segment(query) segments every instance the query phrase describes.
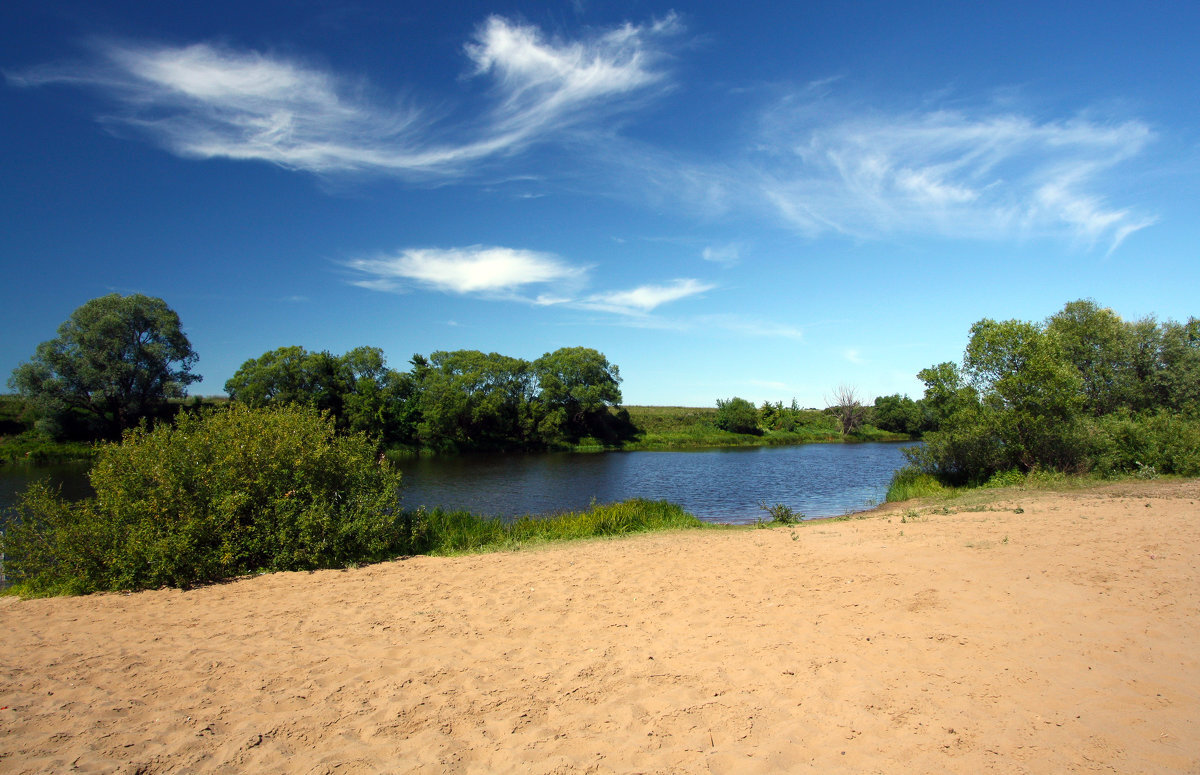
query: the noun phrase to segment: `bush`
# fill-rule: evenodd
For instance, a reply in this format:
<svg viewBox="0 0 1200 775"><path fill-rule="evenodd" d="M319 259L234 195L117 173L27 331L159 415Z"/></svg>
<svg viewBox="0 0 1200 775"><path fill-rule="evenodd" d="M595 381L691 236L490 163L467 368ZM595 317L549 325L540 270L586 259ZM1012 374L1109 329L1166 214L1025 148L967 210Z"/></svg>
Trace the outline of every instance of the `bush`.
<svg viewBox="0 0 1200 775"><path fill-rule="evenodd" d="M774 524L787 525L793 525L804 519L804 515L795 511L790 507L785 504L779 503L768 506L765 501L760 501L759 505L760 509L767 512L771 518L770 522Z"/></svg>
<svg viewBox="0 0 1200 775"><path fill-rule="evenodd" d="M1155 413L1137 414L1118 412L1098 419L1091 428L1092 457L1095 471L1105 476L1132 474L1145 477L1154 474L1200 475L1200 419L1161 410Z"/></svg>
<svg viewBox="0 0 1200 775"><path fill-rule="evenodd" d="M714 424L719 429L734 433L755 434L761 434L758 411L752 403L738 396L728 400L717 400L717 411Z"/></svg>
<svg viewBox="0 0 1200 775"><path fill-rule="evenodd" d="M374 443L362 435L337 436L330 416L295 406L255 409L237 405L204 414L179 414L174 424L126 432L122 443L103 446L90 476L96 499L68 505L43 487L32 487L22 496L3 542L8 574L26 594L54 590L78 592L192 585L263 570L297 570L339 566L411 551L414 534L422 529L399 509L400 477L383 460L376 461Z"/></svg>

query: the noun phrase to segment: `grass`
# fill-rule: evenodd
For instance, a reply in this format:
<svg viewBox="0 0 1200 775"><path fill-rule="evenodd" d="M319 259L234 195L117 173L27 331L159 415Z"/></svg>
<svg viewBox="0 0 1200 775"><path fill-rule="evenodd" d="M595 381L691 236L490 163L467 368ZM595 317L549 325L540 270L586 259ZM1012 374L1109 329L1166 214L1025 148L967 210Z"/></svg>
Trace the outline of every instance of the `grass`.
<svg viewBox="0 0 1200 775"><path fill-rule="evenodd" d="M59 442L52 440L33 430L10 436L0 438L0 463L15 464L45 464L94 459L96 452L96 445L86 442Z"/></svg>
<svg viewBox="0 0 1200 775"><path fill-rule="evenodd" d="M808 443L858 441L898 441L909 440L907 435L890 433L868 426L844 437L838 430L834 419L820 411L802 411L803 422L790 430L767 430L759 434L745 434L728 432L717 428L714 423L717 413L717 408L626 406L631 422L640 432L638 438L621 446L625 450L667 450L730 447L748 447L790 445Z"/></svg>
<svg viewBox="0 0 1200 775"><path fill-rule="evenodd" d="M543 543L625 535L664 530L698 529L709 526L677 505L664 501L632 499L623 502L607 504L594 504L584 511L568 512L546 517L523 517L514 521L479 516L463 511L445 511L440 509L418 513L417 519L423 520L425 532L424 554L441 555L510 550Z"/></svg>

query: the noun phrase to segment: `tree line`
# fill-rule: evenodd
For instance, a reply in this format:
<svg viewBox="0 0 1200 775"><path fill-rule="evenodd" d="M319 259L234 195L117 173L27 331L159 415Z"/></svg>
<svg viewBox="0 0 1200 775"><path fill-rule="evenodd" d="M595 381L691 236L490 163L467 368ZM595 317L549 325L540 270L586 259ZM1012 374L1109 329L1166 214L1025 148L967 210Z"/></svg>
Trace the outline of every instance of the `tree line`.
<svg viewBox="0 0 1200 775"><path fill-rule="evenodd" d="M933 429L924 435L925 445L907 452L915 467L949 484L978 484L1006 471L1028 472L1035 469L1153 476L1162 473L1200 475L1200 321L1191 316L1185 323L1147 318L1129 321L1089 300L1077 300L1041 322L982 319L972 326L961 363L942 362L918 373L926 387L923 402Z"/></svg>
<svg viewBox="0 0 1200 775"><path fill-rule="evenodd" d="M389 368L381 349L361 346L341 355L288 345L247 360L224 385L231 400L256 408L294 404L328 412L340 431L365 432L384 446L466 451L541 448L575 444L589 438L612 444L634 435L627 413L617 410L621 400L619 368L594 348L564 347L532 361L473 350L439 351L428 356L414 355L406 372ZM161 299L138 294L110 294L82 304L59 328L57 337L39 345L32 358L15 369L8 383L28 401L41 434L60 440L114 439L143 422L164 419L177 412L189 386L201 378L191 371L198 357L182 330L178 315Z"/></svg>
<svg viewBox="0 0 1200 775"><path fill-rule="evenodd" d="M619 368L596 350L583 347L560 348L533 361L474 350L438 351L429 356L413 355L408 372L388 368L381 349L361 346L339 356L293 346L281 348L245 362L224 386L231 399L256 407L290 402L329 411L341 429L368 433L389 447L403 446L446 451L525 449L575 444L588 437L609 444L631 437L634 431L626 412L616 409L621 402Z"/></svg>

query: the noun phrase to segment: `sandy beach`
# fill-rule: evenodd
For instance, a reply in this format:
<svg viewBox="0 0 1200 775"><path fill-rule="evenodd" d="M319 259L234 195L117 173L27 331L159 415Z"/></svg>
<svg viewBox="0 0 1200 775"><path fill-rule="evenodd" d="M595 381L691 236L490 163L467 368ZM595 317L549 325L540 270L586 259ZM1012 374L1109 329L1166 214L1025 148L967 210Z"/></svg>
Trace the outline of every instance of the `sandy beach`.
<svg viewBox="0 0 1200 775"><path fill-rule="evenodd" d="M7 772L571 773L940 772L963 773L1200 772L1200 482L1147 482L1065 493L1004 491L988 503L898 504L855 519L776 529L659 534L461 558L411 558L359 569L269 575L193 590L28 601L0 598L0 770Z"/></svg>

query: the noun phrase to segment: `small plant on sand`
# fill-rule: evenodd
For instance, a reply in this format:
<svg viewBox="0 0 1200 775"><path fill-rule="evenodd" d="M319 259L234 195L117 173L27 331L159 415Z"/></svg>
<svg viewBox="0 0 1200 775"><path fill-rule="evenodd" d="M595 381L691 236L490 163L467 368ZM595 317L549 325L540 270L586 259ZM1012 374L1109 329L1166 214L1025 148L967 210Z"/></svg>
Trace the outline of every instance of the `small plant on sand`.
<svg viewBox="0 0 1200 775"><path fill-rule="evenodd" d="M770 524L791 525L796 524L803 519L803 514L796 512L790 507L782 503L778 503L768 506L764 501L760 501L759 508L771 515Z"/></svg>

